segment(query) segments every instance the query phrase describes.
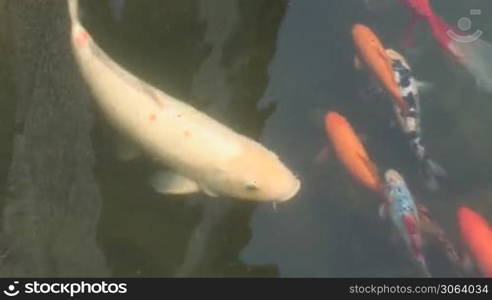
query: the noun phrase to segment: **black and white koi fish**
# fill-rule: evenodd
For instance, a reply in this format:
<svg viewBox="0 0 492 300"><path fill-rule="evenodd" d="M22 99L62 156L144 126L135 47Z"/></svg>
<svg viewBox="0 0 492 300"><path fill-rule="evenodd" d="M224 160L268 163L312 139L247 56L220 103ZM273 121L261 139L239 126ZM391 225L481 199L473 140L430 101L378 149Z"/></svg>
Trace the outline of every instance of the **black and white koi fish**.
<svg viewBox="0 0 492 300"><path fill-rule="evenodd" d="M407 104L409 112L403 113L398 105L394 105L395 114L400 128L409 141L410 147L420 164L422 172L426 178L429 189L434 190L439 188L438 178L446 177L446 171L436 162L431 159L422 143L420 118L421 114L419 89L422 84L416 80L410 67L404 57L393 49L386 49L386 54L391 60L396 82L400 88L402 98Z"/></svg>

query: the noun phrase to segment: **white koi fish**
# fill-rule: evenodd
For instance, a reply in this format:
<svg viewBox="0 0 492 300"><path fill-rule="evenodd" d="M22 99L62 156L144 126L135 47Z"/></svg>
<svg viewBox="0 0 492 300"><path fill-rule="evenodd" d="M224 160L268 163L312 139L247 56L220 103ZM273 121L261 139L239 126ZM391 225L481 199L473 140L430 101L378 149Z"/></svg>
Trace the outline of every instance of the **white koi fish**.
<svg viewBox="0 0 492 300"><path fill-rule="evenodd" d="M159 193L183 194L202 191L211 196L228 196L239 199L262 201L285 201L290 199L300 190L300 182L273 152L251 139L237 133L187 104L176 99L138 78L113 61L96 43L81 23L78 16L78 0L69 0L68 4L71 24L71 42L74 55L82 75L93 94L99 108L110 124L129 139L144 153L153 159L157 164L172 169L174 173L162 173L154 178L152 184Z"/></svg>

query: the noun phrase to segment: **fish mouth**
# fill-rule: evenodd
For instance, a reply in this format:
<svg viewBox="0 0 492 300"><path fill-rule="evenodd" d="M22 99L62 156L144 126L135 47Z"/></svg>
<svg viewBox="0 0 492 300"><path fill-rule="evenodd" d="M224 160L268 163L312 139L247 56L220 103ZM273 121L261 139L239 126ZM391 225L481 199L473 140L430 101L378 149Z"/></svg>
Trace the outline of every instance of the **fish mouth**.
<svg viewBox="0 0 492 300"><path fill-rule="evenodd" d="M294 187L287 196L283 197L278 200L280 202L284 202L289 200L293 198L298 192L300 190L301 184L300 180L296 178Z"/></svg>

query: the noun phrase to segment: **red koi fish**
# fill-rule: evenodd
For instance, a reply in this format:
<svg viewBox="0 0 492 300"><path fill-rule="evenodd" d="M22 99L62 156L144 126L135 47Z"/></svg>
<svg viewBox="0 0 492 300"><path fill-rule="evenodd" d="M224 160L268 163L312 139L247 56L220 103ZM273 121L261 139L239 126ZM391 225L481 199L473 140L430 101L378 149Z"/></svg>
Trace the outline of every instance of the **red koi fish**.
<svg viewBox="0 0 492 300"><path fill-rule="evenodd" d="M419 20L425 20L429 26L432 34L443 51L449 55L457 62L461 64L475 79L478 86L488 92L492 93L492 45L489 43L479 38L480 34L475 33L471 35L465 33L447 24L442 18L435 14L428 0L400 0L401 3L411 11L412 17L405 36L407 46L412 44L412 35L416 25Z"/></svg>

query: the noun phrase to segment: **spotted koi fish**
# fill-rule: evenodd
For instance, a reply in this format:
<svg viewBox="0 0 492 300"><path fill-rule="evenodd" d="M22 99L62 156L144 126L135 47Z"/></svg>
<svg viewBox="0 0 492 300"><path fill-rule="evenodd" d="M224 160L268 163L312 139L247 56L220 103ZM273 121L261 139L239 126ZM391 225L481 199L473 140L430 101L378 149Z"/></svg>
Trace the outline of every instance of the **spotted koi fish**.
<svg viewBox="0 0 492 300"><path fill-rule="evenodd" d="M413 258L418 264L422 272L426 277L430 277L430 273L422 250L423 244L420 228L420 220L417 207L413 197L407 186L405 181L401 175L393 169L388 169L385 174L385 184L384 191L387 199L387 203L383 204L380 212L382 216L388 215L389 217Z"/></svg>
<svg viewBox="0 0 492 300"><path fill-rule="evenodd" d="M422 143L421 117L421 113L419 89L421 85L415 78L411 69L404 57L393 49L387 49L386 54L391 60L395 79L400 89L401 96L409 109L405 113L396 105L394 105L395 114L399 127L408 140L411 150L414 154L427 181L427 185L430 189L434 190L438 189L439 185L438 178L446 177L446 171L436 162L430 157Z"/></svg>

